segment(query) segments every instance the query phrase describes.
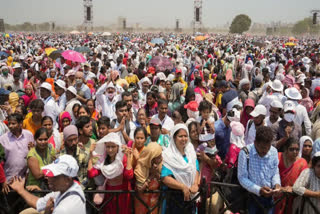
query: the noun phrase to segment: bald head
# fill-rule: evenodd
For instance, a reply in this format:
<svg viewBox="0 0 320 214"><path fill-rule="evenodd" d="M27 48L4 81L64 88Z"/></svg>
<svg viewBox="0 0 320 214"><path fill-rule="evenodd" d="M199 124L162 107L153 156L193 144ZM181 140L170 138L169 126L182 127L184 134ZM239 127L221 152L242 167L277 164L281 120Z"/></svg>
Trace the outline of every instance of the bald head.
<svg viewBox="0 0 320 214"><path fill-rule="evenodd" d="M83 72L77 71L75 75L75 76L76 79L80 79L81 77L81 80L84 76Z"/></svg>
<svg viewBox="0 0 320 214"><path fill-rule="evenodd" d="M81 86L83 82L84 78L83 79L84 75L83 72L81 72L77 71L75 75L76 86L78 87L82 87Z"/></svg>

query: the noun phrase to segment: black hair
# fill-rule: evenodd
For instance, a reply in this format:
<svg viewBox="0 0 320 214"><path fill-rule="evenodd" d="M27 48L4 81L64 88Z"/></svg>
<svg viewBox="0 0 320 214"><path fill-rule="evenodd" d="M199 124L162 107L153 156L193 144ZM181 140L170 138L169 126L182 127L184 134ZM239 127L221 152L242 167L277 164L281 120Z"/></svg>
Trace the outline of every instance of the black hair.
<svg viewBox="0 0 320 214"><path fill-rule="evenodd" d="M198 129L200 124L198 123L200 122L194 121L192 122L188 125L188 129L189 133L190 133L193 126L196 126Z"/></svg>
<svg viewBox="0 0 320 214"><path fill-rule="evenodd" d="M78 115L81 108L85 109L85 111L86 111L88 115L92 115L91 114L89 107L86 105L84 105L80 106L77 112L78 112Z"/></svg>
<svg viewBox="0 0 320 214"><path fill-rule="evenodd" d="M143 127L139 127L135 129L134 134L134 138L140 130L141 131L142 131L145 136L145 138L146 140L148 135L146 129Z"/></svg>
<svg viewBox="0 0 320 214"><path fill-rule="evenodd" d="M94 99L89 99L86 101L86 105L88 105L88 102L91 101L92 101L94 106L95 106L95 102Z"/></svg>
<svg viewBox="0 0 320 214"><path fill-rule="evenodd" d="M78 129L82 129L86 124L90 123L91 120L90 117L86 116L82 116L77 119L76 124L75 124Z"/></svg>
<svg viewBox="0 0 320 214"><path fill-rule="evenodd" d="M124 91L121 95L122 99L125 97L133 96L132 95L130 92L126 91Z"/></svg>
<svg viewBox="0 0 320 214"><path fill-rule="evenodd" d="M105 126L110 127L110 119L108 117L104 116L102 116L97 122L98 127L102 125L107 125Z"/></svg>
<svg viewBox="0 0 320 214"><path fill-rule="evenodd" d="M53 125L53 119L49 116L44 116L41 121L42 126L45 120L50 120L52 123Z"/></svg>
<svg viewBox="0 0 320 214"><path fill-rule="evenodd" d="M77 103L73 105L72 110L74 111L75 108L78 107L80 108L82 106L78 103Z"/></svg>
<svg viewBox="0 0 320 214"><path fill-rule="evenodd" d="M212 109L212 105L209 101L205 100L204 100L202 101L201 101L198 110L199 108L199 112L201 112L205 110L209 110L211 113Z"/></svg>
<svg viewBox="0 0 320 214"><path fill-rule="evenodd" d="M29 105L30 110L31 109L35 109L38 108L42 110L43 112L44 108L44 102L40 99L36 99L32 101L31 102Z"/></svg>
<svg viewBox="0 0 320 214"><path fill-rule="evenodd" d="M289 137L285 142L284 146L284 150L288 150L288 149L291 145L296 144L299 146L299 143L297 139L292 137Z"/></svg>
<svg viewBox="0 0 320 214"><path fill-rule="evenodd" d="M8 117L8 121L12 120L16 120L19 124L22 123L23 123L23 115L18 113L12 113L14 114L10 114Z"/></svg>
<svg viewBox="0 0 320 214"><path fill-rule="evenodd" d="M168 105L168 101L163 99L159 99L158 102L158 107L160 107L160 105L165 105L163 104Z"/></svg>
<svg viewBox="0 0 320 214"><path fill-rule="evenodd" d="M312 159L312 168L314 168L316 164L320 161L320 156L314 156Z"/></svg>
<svg viewBox="0 0 320 214"><path fill-rule="evenodd" d="M274 134L271 128L269 127L263 126L256 128L256 135L255 142L266 144L267 144L271 143L274 137L273 136Z"/></svg>
<svg viewBox="0 0 320 214"><path fill-rule="evenodd" d="M122 108L127 106L127 105L125 101L121 100L122 101L118 101L115 106L117 112L120 108Z"/></svg>
<svg viewBox="0 0 320 214"><path fill-rule="evenodd" d="M201 77L197 76L194 81L194 85L197 86L201 85L202 79Z"/></svg>
<svg viewBox="0 0 320 214"><path fill-rule="evenodd" d="M35 132L34 137L35 140L39 138L41 134L42 135L44 133L46 133L47 137L49 137L49 134L47 129L43 127L40 128Z"/></svg>

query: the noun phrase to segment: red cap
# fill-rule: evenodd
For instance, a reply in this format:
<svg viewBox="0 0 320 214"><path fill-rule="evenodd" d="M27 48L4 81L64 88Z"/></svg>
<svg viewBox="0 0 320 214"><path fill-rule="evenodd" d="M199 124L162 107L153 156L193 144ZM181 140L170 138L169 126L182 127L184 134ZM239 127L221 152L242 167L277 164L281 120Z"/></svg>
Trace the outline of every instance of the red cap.
<svg viewBox="0 0 320 214"><path fill-rule="evenodd" d="M149 67L148 69L148 73L155 74L155 68L153 67Z"/></svg>
<svg viewBox="0 0 320 214"><path fill-rule="evenodd" d="M178 69L177 68L176 73L182 73L182 70Z"/></svg>
<svg viewBox="0 0 320 214"><path fill-rule="evenodd" d="M191 110L192 111L198 111L198 103L195 101L191 101L187 104L183 106L185 107L183 108Z"/></svg>

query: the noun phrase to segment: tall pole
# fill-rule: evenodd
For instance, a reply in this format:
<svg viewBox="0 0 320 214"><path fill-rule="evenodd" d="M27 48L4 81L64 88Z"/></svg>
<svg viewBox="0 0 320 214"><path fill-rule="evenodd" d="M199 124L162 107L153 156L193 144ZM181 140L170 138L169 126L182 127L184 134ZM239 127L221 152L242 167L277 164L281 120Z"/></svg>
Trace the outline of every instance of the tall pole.
<svg viewBox="0 0 320 214"><path fill-rule="evenodd" d="M83 27L84 27L86 32L88 32L88 31L93 29L93 5L92 0L83 0L84 12L84 16Z"/></svg>
<svg viewBox="0 0 320 214"><path fill-rule="evenodd" d="M194 34L197 29L197 31L201 31L202 25L202 0L194 0L194 23L193 21L194 27L193 25L194 32Z"/></svg>

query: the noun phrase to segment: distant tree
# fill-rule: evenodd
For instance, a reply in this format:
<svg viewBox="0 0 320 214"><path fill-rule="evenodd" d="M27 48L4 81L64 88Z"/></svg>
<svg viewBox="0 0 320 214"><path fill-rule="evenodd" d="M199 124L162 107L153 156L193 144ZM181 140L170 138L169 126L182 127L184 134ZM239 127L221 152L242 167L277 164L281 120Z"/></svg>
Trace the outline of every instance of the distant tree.
<svg viewBox="0 0 320 214"><path fill-rule="evenodd" d="M299 21L295 23L295 24L292 29L292 33L297 34L303 34L308 33L315 34L320 32L320 26L318 25L314 25L312 21L312 18L306 18L304 19Z"/></svg>
<svg viewBox="0 0 320 214"><path fill-rule="evenodd" d="M244 14L240 14L235 17L232 22L229 29L230 33L237 33L241 34L246 31L248 31L251 25L251 21L250 17Z"/></svg>

